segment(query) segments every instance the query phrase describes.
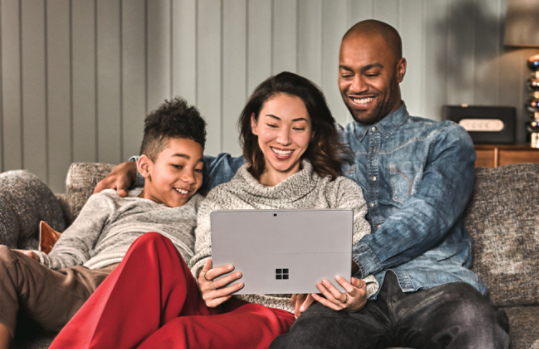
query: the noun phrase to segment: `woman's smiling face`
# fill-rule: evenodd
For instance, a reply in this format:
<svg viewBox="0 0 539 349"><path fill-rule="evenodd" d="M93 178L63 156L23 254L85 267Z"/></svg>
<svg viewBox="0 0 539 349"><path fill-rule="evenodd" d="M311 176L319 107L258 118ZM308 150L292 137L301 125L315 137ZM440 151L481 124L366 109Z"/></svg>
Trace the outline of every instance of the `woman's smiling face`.
<svg viewBox="0 0 539 349"><path fill-rule="evenodd" d="M261 175L260 184L274 186L300 170L301 157L307 149L312 136L312 129L310 117L303 101L298 97L285 94L279 94L272 97L265 102L259 114L258 121L253 114L250 121L253 133L258 136L258 144L265 158L265 172Z"/></svg>

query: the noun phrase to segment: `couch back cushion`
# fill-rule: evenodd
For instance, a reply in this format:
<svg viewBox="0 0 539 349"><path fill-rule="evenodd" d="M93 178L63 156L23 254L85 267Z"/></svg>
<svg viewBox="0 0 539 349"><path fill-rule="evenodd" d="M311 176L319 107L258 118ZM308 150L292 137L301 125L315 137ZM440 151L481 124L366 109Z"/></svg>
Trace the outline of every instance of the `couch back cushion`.
<svg viewBox="0 0 539 349"><path fill-rule="evenodd" d="M100 163L73 163L69 169L66 180L66 199L69 205L69 211L65 214L68 225L71 224L80 212L83 206L92 194L94 189L98 182L104 178L111 172L116 165Z"/></svg>
<svg viewBox="0 0 539 349"><path fill-rule="evenodd" d="M473 238L473 269L479 276L489 289L489 297L497 306L539 304L539 164L517 164L491 169L476 169L474 190L465 212L465 224Z"/></svg>

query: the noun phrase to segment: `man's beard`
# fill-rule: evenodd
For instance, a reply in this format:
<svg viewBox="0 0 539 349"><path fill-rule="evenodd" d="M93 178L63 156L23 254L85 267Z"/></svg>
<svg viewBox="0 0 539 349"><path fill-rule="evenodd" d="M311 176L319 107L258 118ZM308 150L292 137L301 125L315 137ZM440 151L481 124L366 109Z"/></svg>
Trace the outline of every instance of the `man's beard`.
<svg viewBox="0 0 539 349"><path fill-rule="evenodd" d="M396 79L392 79L390 88L387 94L384 94L383 97L382 102L377 104L374 109L367 114L363 113L361 117L354 114L354 110L346 102L345 104L348 109L353 117L355 121L363 124L370 125L374 124L381 120L390 114L395 105L395 104L399 102L399 84Z"/></svg>

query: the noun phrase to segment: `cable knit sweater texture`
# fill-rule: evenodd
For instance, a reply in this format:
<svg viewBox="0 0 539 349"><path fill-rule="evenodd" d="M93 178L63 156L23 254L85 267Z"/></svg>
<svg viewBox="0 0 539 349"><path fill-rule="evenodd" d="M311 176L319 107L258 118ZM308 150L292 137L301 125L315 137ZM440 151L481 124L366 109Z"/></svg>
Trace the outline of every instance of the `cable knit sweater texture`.
<svg viewBox="0 0 539 349"><path fill-rule="evenodd" d="M344 177L339 177L331 182L329 177L321 177L313 171L311 164L307 160L302 160L303 169L272 188L261 184L247 171L247 165L242 166L231 181L218 186L210 191L200 206L197 221L195 249L195 254L189 264L193 273L197 277L200 271L211 256L211 239L210 212L214 210L247 209L295 209L352 208L354 213L354 222L353 243L357 242L365 235L370 233L371 229L365 218L367 207L360 187L353 181ZM237 295L236 298L252 303L257 303L269 307L282 309L294 313L290 300L290 295ZM367 298L375 293L379 285L373 276L369 276L363 280L367 282Z"/></svg>
<svg viewBox="0 0 539 349"><path fill-rule="evenodd" d="M142 189L136 189L129 192L127 197L119 197L114 190L105 190L90 197L77 218L73 223L61 236L49 254L35 251L39 256L41 263L52 269L59 269L82 265L91 269L105 267L109 265L121 262L130 246L138 237L147 232L158 232L171 240L186 262L193 256L194 240L194 232L198 207L203 198L200 194L194 195L185 205L172 208L138 196Z"/></svg>

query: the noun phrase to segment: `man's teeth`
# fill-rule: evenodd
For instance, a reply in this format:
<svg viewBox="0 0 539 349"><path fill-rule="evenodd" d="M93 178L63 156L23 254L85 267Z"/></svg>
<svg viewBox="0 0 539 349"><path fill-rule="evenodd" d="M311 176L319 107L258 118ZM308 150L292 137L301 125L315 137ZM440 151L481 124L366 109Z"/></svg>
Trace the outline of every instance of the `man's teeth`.
<svg viewBox="0 0 539 349"><path fill-rule="evenodd" d="M272 147L273 152L274 152L279 155L283 156L287 156L291 154L294 151L292 150L281 150L273 148Z"/></svg>
<svg viewBox="0 0 539 349"><path fill-rule="evenodd" d="M370 102L374 99L373 97L365 98L358 98L350 97L350 98L354 103L359 104L365 104Z"/></svg>
<svg viewBox="0 0 539 349"><path fill-rule="evenodd" d="M184 195L187 194L188 194L188 190L177 188L174 189L179 193Z"/></svg>

